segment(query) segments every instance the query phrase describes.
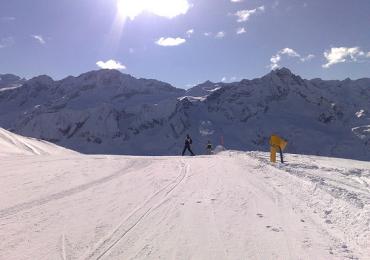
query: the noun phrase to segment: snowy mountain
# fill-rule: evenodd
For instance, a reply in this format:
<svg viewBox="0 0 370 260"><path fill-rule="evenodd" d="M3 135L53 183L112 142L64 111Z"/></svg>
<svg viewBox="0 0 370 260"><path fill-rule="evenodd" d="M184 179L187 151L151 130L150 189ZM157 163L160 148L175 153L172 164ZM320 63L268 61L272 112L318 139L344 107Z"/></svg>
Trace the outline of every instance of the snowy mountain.
<svg viewBox="0 0 370 260"><path fill-rule="evenodd" d="M14 75L10 74L0 74L0 91L4 90L13 89L21 86L26 80Z"/></svg>
<svg viewBox="0 0 370 260"><path fill-rule="evenodd" d="M186 95L188 96L199 97L207 96L214 92L218 90L222 87L226 86L228 86L223 83L217 83L217 84L210 81L207 81L203 83L193 87L186 91Z"/></svg>
<svg viewBox="0 0 370 260"><path fill-rule="evenodd" d="M99 153L145 155L168 155L179 154L182 149L184 136L188 133L193 137L195 153L204 154L206 141L211 140L216 146L223 137L226 147L239 150L268 150L268 138L273 133L281 135L289 141L288 152L341 157L368 160L370 156L370 79L335 81L326 81L318 79L305 80L284 68L272 72L261 78L233 83L218 83L206 82L186 91L156 80L139 79L111 70L92 71L78 76L56 81L47 76L40 76L27 81L19 88L0 92L0 126L20 134L43 139L85 153Z"/></svg>

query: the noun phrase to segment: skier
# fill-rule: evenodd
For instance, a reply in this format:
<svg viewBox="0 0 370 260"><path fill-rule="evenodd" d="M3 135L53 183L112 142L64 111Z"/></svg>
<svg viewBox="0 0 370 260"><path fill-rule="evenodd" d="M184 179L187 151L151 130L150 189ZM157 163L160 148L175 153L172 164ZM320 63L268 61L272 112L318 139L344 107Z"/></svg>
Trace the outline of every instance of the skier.
<svg viewBox="0 0 370 260"><path fill-rule="evenodd" d="M185 140L185 144L182 154L183 157L187 149L191 154L192 156L196 155L192 152L191 148L192 140L189 135L188 133Z"/></svg>
<svg viewBox="0 0 370 260"><path fill-rule="evenodd" d="M213 154L212 153L212 145L209 139L206 147L207 153L209 155Z"/></svg>

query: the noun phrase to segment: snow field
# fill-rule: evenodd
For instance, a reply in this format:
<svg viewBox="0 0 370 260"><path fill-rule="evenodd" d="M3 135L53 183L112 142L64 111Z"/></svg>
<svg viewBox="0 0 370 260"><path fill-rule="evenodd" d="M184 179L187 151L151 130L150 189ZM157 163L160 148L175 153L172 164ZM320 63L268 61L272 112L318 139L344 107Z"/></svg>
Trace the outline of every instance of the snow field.
<svg viewBox="0 0 370 260"><path fill-rule="evenodd" d="M223 259L369 259L370 237L369 223L370 215L370 163L350 160L288 154L284 165L268 163L268 153L227 151L211 156L183 157L146 157L66 154L58 155L26 156L2 155L0 159L0 259Z"/></svg>

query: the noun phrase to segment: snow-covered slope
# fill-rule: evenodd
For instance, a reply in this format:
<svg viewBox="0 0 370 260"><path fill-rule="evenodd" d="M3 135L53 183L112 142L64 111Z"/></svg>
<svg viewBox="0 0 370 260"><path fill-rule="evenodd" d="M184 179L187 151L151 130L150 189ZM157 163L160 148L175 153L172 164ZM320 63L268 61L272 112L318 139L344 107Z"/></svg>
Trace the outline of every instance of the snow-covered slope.
<svg viewBox="0 0 370 260"><path fill-rule="evenodd" d="M222 87L228 86L225 84L221 83L217 83L217 84L210 81L207 81L205 82L187 90L186 94L187 96L200 97L205 97L216 91Z"/></svg>
<svg viewBox="0 0 370 260"><path fill-rule="evenodd" d="M85 153L99 153L145 155L170 155L179 154L182 149L184 136L188 133L193 137L194 149L197 154L203 154L208 140L217 146L222 138L227 148L239 150L268 150L268 139L271 134L282 135L289 143L289 152L369 160L370 156L370 79L335 81L305 80L284 68L272 72L261 78L233 83L218 83L206 82L187 91L175 88L165 83L154 80L137 79L116 71L105 70L89 72L77 77L69 77L60 81L55 81L45 75L29 80L20 88L0 93L0 126L20 134L40 138Z"/></svg>
<svg viewBox="0 0 370 260"><path fill-rule="evenodd" d="M54 155L71 154L75 154L75 152L69 150L58 146L54 144L41 140L37 140L33 138L29 138L18 135L5 130L0 127L0 156L21 155Z"/></svg>
<svg viewBox="0 0 370 260"><path fill-rule="evenodd" d="M14 89L20 87L26 80L14 75L10 74L0 74L0 91L5 91L10 89Z"/></svg>
<svg viewBox="0 0 370 260"><path fill-rule="evenodd" d="M160 157L94 156L78 155L6 157L0 159L0 259L14 260L35 259L260 259L370 259L370 163L332 158L287 154L285 165L268 163L268 153L254 152L245 153L228 151L214 156L180 157Z"/></svg>

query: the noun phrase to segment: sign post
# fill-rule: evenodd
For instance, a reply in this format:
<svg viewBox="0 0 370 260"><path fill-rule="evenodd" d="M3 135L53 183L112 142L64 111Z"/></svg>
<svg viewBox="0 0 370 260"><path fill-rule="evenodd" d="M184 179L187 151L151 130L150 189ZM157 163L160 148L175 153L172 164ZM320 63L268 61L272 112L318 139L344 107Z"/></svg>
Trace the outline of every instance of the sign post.
<svg viewBox="0 0 370 260"><path fill-rule="evenodd" d="M276 163L276 148L272 146L270 148L270 161Z"/></svg>

